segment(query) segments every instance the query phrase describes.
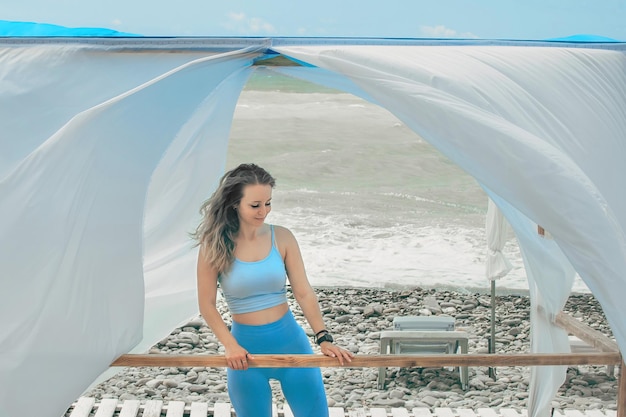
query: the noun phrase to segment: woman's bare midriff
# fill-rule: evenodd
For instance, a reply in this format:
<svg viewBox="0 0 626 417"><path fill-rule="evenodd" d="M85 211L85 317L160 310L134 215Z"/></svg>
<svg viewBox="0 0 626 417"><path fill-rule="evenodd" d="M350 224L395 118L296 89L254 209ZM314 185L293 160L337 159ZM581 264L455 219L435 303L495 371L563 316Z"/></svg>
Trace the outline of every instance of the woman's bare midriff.
<svg viewBox="0 0 626 417"><path fill-rule="evenodd" d="M238 314L232 314L232 318L235 322L246 325L263 325L277 321L282 318L289 308L287 302L279 305L265 309L248 313Z"/></svg>

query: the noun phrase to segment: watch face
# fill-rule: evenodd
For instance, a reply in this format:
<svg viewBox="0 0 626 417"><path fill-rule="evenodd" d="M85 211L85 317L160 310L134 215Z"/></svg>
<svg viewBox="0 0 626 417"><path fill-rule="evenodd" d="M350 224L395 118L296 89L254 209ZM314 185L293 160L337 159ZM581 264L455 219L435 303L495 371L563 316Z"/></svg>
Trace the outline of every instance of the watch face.
<svg viewBox="0 0 626 417"><path fill-rule="evenodd" d="M327 333L325 334L319 338L318 337L317 343L318 345L326 341L331 342L335 341L334 340L332 336L329 334Z"/></svg>

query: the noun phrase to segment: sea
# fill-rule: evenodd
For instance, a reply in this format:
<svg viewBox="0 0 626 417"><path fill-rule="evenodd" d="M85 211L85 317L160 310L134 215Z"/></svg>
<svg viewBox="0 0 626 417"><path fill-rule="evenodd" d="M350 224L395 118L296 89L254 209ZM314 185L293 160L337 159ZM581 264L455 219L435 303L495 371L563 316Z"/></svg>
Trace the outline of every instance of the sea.
<svg viewBox="0 0 626 417"><path fill-rule="evenodd" d="M492 285L485 275L487 247L485 226L488 198L476 181L386 110L353 95L282 75L260 66L250 78L239 99L234 115L227 160L227 169L244 162L254 162L267 169L276 179L271 211L267 222L288 227L298 240L310 282L315 286L371 287L380 288L436 288L471 293L489 293ZM514 267L506 276L497 280L494 286L498 294L528 294L528 287L524 266L515 236L511 231L503 252ZM577 277L572 291L579 293L589 293L587 286Z"/></svg>

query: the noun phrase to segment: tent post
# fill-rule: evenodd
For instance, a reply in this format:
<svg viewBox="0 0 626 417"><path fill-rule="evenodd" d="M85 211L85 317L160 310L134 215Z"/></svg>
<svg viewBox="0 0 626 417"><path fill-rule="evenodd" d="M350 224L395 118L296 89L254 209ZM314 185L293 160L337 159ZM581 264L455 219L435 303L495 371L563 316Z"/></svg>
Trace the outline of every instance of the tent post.
<svg viewBox="0 0 626 417"><path fill-rule="evenodd" d="M624 365L624 358L620 361L619 372L619 381L617 391L617 412L616 417L626 417L626 365Z"/></svg>
<svg viewBox="0 0 626 417"><path fill-rule="evenodd" d="M495 288L495 280L491 280L491 327L489 345L489 353L495 353L496 349L495 332L495 313L496 309ZM496 381L496 373L494 367L489 367L489 377Z"/></svg>

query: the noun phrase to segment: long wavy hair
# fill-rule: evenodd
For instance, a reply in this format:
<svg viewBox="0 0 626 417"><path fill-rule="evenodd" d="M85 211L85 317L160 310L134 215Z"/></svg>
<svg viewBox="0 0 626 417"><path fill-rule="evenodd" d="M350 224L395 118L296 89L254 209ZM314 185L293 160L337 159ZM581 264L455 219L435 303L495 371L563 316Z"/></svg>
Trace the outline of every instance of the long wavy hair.
<svg viewBox="0 0 626 417"><path fill-rule="evenodd" d="M246 185L253 185L257 184L275 186L275 179L264 169L254 164L242 164L237 167L225 173L221 179L217 188L210 198L203 203L200 209L202 219L196 230L190 235L197 241L197 245L202 247L206 260L219 274L229 270L234 260L235 238L239 230L239 218L235 207L238 206L243 195L243 190Z"/></svg>

